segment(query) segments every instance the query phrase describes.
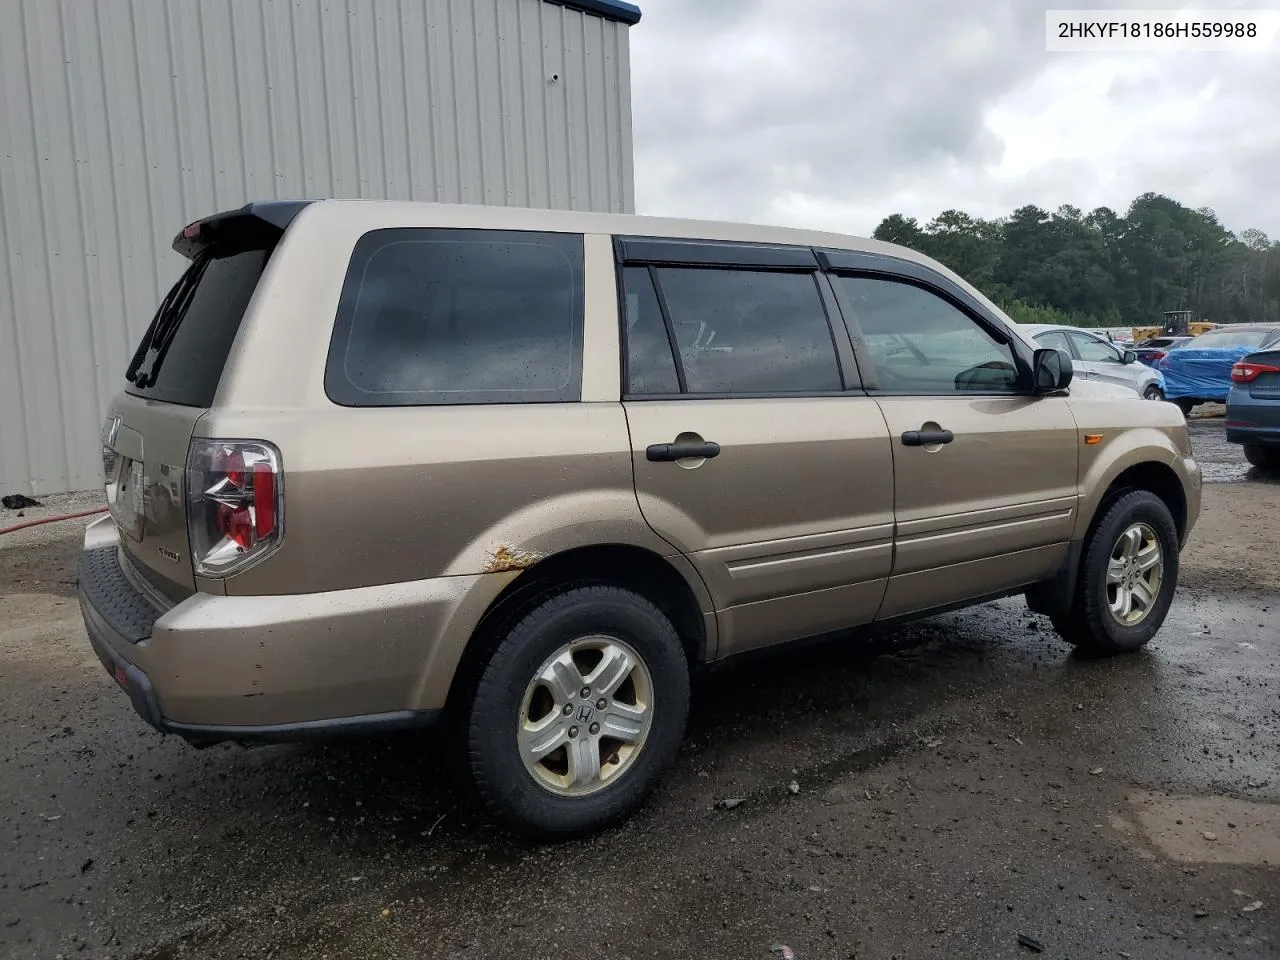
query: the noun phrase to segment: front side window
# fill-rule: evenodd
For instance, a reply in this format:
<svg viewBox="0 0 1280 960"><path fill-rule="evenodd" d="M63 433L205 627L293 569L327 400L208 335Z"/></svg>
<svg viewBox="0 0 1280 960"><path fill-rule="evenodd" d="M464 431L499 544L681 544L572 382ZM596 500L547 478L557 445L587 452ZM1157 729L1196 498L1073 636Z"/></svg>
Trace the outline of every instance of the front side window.
<svg viewBox="0 0 1280 960"><path fill-rule="evenodd" d="M1019 390L1018 372L1011 344L1001 343L969 315L935 293L910 283L873 277L841 276L834 278L841 291L844 304L859 327L878 378L880 392L936 394L961 393L1013 393Z"/></svg>
<svg viewBox="0 0 1280 960"><path fill-rule="evenodd" d="M827 317L814 275L807 273L701 267L661 267L654 270L668 314L688 394L743 394L768 395L837 392L844 386Z"/></svg>
<svg viewBox="0 0 1280 960"><path fill-rule="evenodd" d="M576 401L580 398L583 315L583 248L581 235L504 231L405 228L371 231L357 242L342 291L325 373L326 393L335 403L352 406L373 406Z"/></svg>
<svg viewBox="0 0 1280 960"><path fill-rule="evenodd" d="M1094 362L1121 363L1121 358L1116 348L1105 342L1086 334L1071 332L1070 336L1082 361Z"/></svg>

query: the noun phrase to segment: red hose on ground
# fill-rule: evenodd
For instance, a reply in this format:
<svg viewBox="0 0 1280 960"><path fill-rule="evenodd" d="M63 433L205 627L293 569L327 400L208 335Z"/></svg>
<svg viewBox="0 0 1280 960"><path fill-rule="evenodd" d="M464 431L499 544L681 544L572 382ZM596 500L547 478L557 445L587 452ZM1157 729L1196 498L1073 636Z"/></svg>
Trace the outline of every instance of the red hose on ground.
<svg viewBox="0 0 1280 960"><path fill-rule="evenodd" d="M60 515L33 520L0 529L0 535L39 525L84 517L108 511L107 506L94 509L75 513Z"/></svg>

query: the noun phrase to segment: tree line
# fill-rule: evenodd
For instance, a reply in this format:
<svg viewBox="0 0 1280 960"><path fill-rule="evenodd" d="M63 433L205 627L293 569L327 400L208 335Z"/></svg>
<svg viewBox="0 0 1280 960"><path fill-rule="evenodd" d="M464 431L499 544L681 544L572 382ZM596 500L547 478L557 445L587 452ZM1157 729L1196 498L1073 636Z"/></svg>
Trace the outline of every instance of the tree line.
<svg viewBox="0 0 1280 960"><path fill-rule="evenodd" d="M1104 206L1087 213L1065 204L1052 213L1029 204L1004 217L988 221L951 208L924 225L899 213L887 217L874 229L874 238L909 246L946 264L997 302L1015 321L1027 323L1066 323L1081 326L1134 326L1160 324L1164 310L1191 310L1194 319L1228 322L1280 322L1280 242L1272 242L1262 230L1248 229L1236 234L1224 228L1211 208L1190 209L1165 196L1148 192L1134 199L1123 216Z"/></svg>

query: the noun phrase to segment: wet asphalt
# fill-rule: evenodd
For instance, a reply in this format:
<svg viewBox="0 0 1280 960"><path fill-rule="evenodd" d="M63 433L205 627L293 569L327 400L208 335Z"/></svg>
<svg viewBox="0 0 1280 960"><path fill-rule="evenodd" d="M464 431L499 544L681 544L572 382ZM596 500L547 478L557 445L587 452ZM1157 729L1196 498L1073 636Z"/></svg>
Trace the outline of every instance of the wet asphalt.
<svg viewBox="0 0 1280 960"><path fill-rule="evenodd" d="M1280 957L1280 592L1251 588L1229 590L1191 570L1157 641L1138 655L1098 662L1077 657L1019 600L1001 601L894 630L879 630L732 664L697 677L688 735L677 765L640 815L615 831L584 841L534 848L493 833L462 786L443 733L246 750L226 745L199 751L147 730L88 650L71 593L76 540L70 537L35 545L6 571L0 619L0 958L204 958L712 958L827 957ZM1221 422L1194 428L1197 454L1222 489L1271 490L1250 474L1234 448L1213 443Z"/></svg>
<svg viewBox="0 0 1280 960"><path fill-rule="evenodd" d="M1245 481L1259 483L1280 484L1280 476L1267 473L1250 465L1243 457L1239 446L1227 442L1222 420L1215 416L1205 416L1197 412L1189 422L1191 430L1194 454L1201 467L1206 482L1229 483ZM1221 409L1220 405L1206 405L1212 407L1212 412Z"/></svg>

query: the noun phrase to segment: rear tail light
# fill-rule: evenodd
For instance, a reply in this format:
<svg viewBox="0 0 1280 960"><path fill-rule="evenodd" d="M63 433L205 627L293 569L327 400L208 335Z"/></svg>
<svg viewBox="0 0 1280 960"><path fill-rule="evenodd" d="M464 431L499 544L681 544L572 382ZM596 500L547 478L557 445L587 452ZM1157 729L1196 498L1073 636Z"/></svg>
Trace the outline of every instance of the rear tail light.
<svg viewBox="0 0 1280 960"><path fill-rule="evenodd" d="M1166 352L1164 351L1155 350L1150 352L1147 363L1158 362L1166 356Z"/></svg>
<svg viewBox="0 0 1280 960"><path fill-rule="evenodd" d="M228 441L195 439L190 444L187 468L187 511L190 544L196 575L210 577L224 577L244 569L266 557L280 545L282 534L283 494L279 452L270 444L260 441Z"/></svg>
<svg viewBox="0 0 1280 960"><path fill-rule="evenodd" d="M1231 380L1238 383L1248 383L1265 373L1280 373L1280 367L1272 365L1242 361L1233 365L1231 372Z"/></svg>
<svg viewBox="0 0 1280 960"><path fill-rule="evenodd" d="M115 482L117 469L118 459L114 446L121 422L119 417L109 417L105 422L101 432L104 484L109 486Z"/></svg>

